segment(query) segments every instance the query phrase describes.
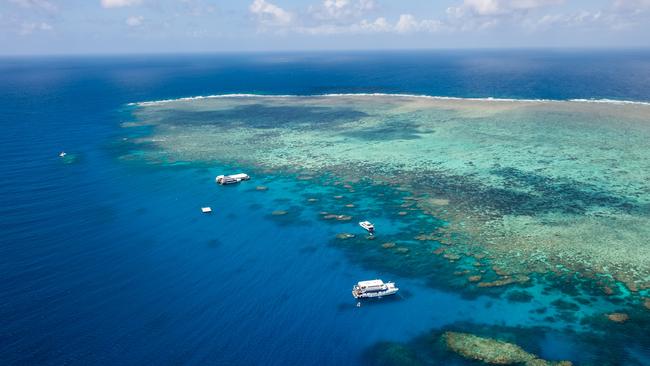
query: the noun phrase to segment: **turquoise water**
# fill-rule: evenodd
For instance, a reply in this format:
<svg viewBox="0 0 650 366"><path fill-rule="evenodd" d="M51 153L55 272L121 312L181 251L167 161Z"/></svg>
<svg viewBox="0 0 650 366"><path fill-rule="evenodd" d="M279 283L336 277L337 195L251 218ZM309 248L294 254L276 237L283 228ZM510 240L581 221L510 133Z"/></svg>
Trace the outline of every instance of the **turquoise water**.
<svg viewBox="0 0 650 366"><path fill-rule="evenodd" d="M447 222L446 226L418 222L413 229L442 239L443 233L465 237L451 239L447 251L459 255L472 251L488 253L492 263L508 268L508 272L555 271L558 266L590 275L609 275L635 291L650 288L650 248L644 243L650 234L649 195L646 189L650 164L650 130L647 123L650 106L642 104L490 100L456 100L396 95L328 95L307 97L285 96L222 96L140 104L133 111L135 121L124 126L150 125L155 131L149 136L133 139L134 151L139 153L138 144L156 147L145 152L145 161L178 161L195 162L228 161L281 170L303 169L312 174L334 174L344 181L366 178L371 182L395 185L413 194L413 200L401 202L403 209L389 208L404 216L417 207ZM402 238L411 239L402 231Z"/></svg>
<svg viewBox="0 0 650 366"><path fill-rule="evenodd" d="M508 340L547 360L569 360L576 364L649 364L648 312L640 302L644 292L630 292L622 283L605 281L613 293L607 296L596 279L529 273L529 280L501 287L478 288L467 281L468 271L482 271L485 281L496 280L489 257L456 257L433 254L446 240L416 240L431 229L453 227L453 216L426 213L418 204L409 204L414 193L398 185L374 183L372 174L357 182L338 175L345 167L331 170L267 165L249 159L195 159L164 145L141 144L162 131L153 126L133 127L135 102L227 93L304 94L373 92L534 99L608 98L647 101L650 90L647 80L650 60L645 53L598 54L490 53L395 54L253 55L83 59L6 59L1 61L2 168L0 272L0 364L17 364L396 364L407 353L423 364L475 364L446 349L439 338L448 329ZM356 306L349 289L357 280L376 278L397 281L401 295ZM374 136L391 135L395 144L426 132L419 126L405 128L395 119L392 126ZM280 141L273 134L277 110L272 109L261 118L248 118L251 127L265 129L267 146ZM341 124L362 116L354 107L339 115L313 107L307 116ZM213 183L216 175L243 169L254 178L237 186L221 187ZM612 197L627 197L635 192L636 178L615 177ZM370 241L355 223L364 217L374 221L378 228L377 238ZM604 314L623 310L631 318L621 325L608 320ZM521 66L514 76L493 60L506 59ZM325 220L322 211L353 216L350 221ZM283 119L302 120L306 114L283 111ZM428 197L441 208L449 197ZM354 233L356 237L341 241L336 234ZM215 211L209 216L199 212L207 204ZM632 213L642 215L640 197ZM57 156L63 149L69 154L64 160ZM347 137L357 140L365 136L357 133ZM648 119L642 110L640 123ZM323 125L323 137L331 129ZM286 215L271 215L285 209Z"/></svg>

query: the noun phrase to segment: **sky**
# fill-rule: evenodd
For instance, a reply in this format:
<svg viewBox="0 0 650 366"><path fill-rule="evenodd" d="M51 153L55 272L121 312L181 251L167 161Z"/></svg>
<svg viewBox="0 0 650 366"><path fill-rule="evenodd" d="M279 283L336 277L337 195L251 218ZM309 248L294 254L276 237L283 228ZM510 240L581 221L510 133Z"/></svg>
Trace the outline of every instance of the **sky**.
<svg viewBox="0 0 650 366"><path fill-rule="evenodd" d="M321 50L497 48L626 48L650 47L650 0L342 0L52 0L0 0L0 54L73 54L152 53Z"/></svg>

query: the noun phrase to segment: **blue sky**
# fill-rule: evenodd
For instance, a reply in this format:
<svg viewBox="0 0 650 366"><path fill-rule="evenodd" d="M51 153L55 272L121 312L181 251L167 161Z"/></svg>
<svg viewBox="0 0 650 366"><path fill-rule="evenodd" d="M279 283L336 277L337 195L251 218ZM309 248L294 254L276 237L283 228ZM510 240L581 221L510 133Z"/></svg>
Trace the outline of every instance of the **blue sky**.
<svg viewBox="0 0 650 366"><path fill-rule="evenodd" d="M411 0L157 0L0 0L0 54L128 53L159 52L201 52L291 50L363 49L523 47L650 47L650 0Z"/></svg>

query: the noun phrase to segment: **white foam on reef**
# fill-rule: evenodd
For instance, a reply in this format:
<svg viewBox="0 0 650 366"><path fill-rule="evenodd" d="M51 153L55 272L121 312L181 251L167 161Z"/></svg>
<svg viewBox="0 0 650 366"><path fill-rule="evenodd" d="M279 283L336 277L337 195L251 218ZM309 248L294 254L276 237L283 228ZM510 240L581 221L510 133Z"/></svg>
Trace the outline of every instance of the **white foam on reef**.
<svg viewBox="0 0 650 366"><path fill-rule="evenodd" d="M643 105L650 106L650 102L622 100L608 99L572 99L566 100L544 99L533 99L499 98L490 97L480 98L440 96L435 96L420 94L392 93L335 93L306 95L286 94L280 94L276 95L270 94L232 93L230 94L223 94L200 96L184 97L172 99L128 103L129 106L147 106L174 102L207 99L230 98L249 98L253 97L258 98L297 98L340 97L372 96L385 97L426 98L424 99L443 100L474 101L513 102L540 102L544 103L549 102L566 102L589 103L620 104Z"/></svg>
<svg viewBox="0 0 650 366"><path fill-rule="evenodd" d="M637 105L650 105L650 102L634 101L621 100L609 99L572 99L569 101L575 102L590 103L594 103L617 104L621 104L628 105L626 104Z"/></svg>
<svg viewBox="0 0 650 366"><path fill-rule="evenodd" d="M272 95L256 94L236 93L231 94L224 94L214 95L200 96L184 97L172 99L167 99L151 101L128 103L129 106L145 106L184 101L188 101L206 99L232 98L267 97L283 98L292 97L302 97L299 95ZM304 97L309 97L306 94ZM314 95L308 95L310 96L316 96Z"/></svg>

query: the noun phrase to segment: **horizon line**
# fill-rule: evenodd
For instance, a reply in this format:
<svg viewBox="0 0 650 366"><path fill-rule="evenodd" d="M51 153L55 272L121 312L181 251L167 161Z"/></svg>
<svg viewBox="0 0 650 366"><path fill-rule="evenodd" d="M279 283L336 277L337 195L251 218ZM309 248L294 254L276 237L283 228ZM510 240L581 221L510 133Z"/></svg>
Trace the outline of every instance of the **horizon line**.
<svg viewBox="0 0 650 366"><path fill-rule="evenodd" d="M42 53L0 53L0 58L33 57L70 57L119 56L156 56L211 55L261 54L289 54L346 53L383 52L387 53L408 52L431 52L470 51L562 51L566 52L577 51L650 51L650 45L648 46L620 46L622 47L610 46L597 47L591 46L541 46L519 47L493 47L489 46L483 47L452 47L430 48L370 48L366 49L360 48L355 49L351 48L331 49L327 48L321 49L262 49L256 50L252 49L232 50L178 51L151 51L137 52L127 51L105 52L92 52L84 53L80 52Z"/></svg>

